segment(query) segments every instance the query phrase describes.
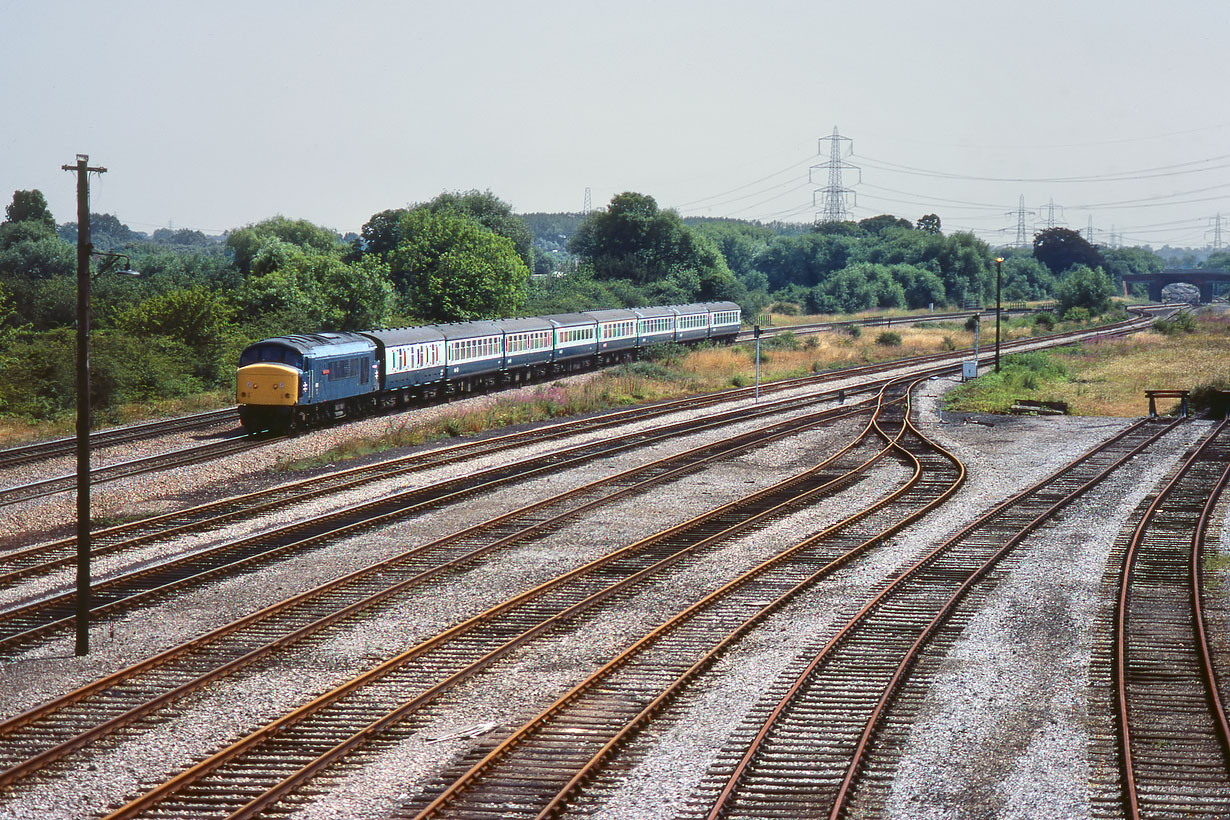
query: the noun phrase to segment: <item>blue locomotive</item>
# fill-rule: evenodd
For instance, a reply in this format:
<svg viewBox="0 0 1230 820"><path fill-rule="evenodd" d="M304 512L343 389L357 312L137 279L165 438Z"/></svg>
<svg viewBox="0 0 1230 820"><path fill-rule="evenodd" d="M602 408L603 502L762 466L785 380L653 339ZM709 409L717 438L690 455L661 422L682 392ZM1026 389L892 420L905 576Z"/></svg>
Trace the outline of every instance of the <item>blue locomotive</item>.
<svg viewBox="0 0 1230 820"><path fill-rule="evenodd" d="M650 345L664 342L733 341L741 327L741 309L734 302L714 302L671 306L603 310L359 332L327 332L276 337L251 344L241 353L237 375L237 401L241 422L247 431L303 429L333 419L361 416L422 400L520 384L599 366L629 361Z"/></svg>

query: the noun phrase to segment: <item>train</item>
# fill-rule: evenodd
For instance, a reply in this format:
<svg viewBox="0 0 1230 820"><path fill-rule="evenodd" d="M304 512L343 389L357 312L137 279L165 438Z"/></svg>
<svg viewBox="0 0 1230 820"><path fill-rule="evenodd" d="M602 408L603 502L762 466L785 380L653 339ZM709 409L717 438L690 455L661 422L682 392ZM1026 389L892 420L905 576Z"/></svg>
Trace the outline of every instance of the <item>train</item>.
<svg viewBox="0 0 1230 820"><path fill-rule="evenodd" d="M733 342L742 324L741 308L736 303L723 301L639 308L596 310L540 316L451 323L351 332L325 332L280 336L252 343L241 352L237 372L236 396L240 420L246 432L289 432L347 418L360 417L432 399L514 386L602 366L631 361L652 345L663 343Z"/></svg>

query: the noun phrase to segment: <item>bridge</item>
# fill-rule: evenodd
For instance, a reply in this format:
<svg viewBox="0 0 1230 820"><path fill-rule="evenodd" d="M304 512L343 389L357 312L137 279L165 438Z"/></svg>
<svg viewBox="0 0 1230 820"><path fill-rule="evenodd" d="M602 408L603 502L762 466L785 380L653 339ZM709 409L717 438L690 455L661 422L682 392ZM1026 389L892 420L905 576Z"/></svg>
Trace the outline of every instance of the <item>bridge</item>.
<svg viewBox="0 0 1230 820"><path fill-rule="evenodd" d="M1216 292L1215 285L1219 283L1230 283L1230 272L1206 269L1171 269L1153 274L1124 274L1122 278L1124 283L1124 295L1128 297L1130 285L1136 283L1145 283L1148 288L1148 299L1157 302L1162 301L1162 290L1166 285L1183 283L1198 287L1202 304L1211 302Z"/></svg>

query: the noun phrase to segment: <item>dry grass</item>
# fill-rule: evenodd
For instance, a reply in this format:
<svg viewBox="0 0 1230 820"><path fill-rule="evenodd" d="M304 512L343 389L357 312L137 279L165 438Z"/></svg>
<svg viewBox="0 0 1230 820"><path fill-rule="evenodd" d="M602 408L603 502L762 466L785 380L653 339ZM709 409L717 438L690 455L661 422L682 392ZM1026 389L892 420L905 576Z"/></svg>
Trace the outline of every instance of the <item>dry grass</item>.
<svg viewBox="0 0 1230 820"><path fill-rule="evenodd" d="M1017 389L1009 397L986 375L985 391L972 384L964 396L949 404L951 409L987 410L986 401L1002 412L1015 399L1057 400L1067 402L1072 415L1138 417L1148 413L1145 389L1188 389L1226 379L1230 350L1230 318L1223 314L1204 314L1197 319L1197 332L1172 335L1148 332L1117 339L1100 340L1061 349L1048 355L1067 372L1065 376L1040 380L1034 387ZM1157 406L1160 413L1172 412L1177 402Z"/></svg>
<svg viewBox="0 0 1230 820"><path fill-rule="evenodd" d="M1202 315L1198 320L1196 333L1168 336L1150 332L1065 350L1059 357L1070 371L1070 381L1052 386L1052 392L1069 402L1074 412L1083 415L1139 416L1147 413L1146 389L1187 389L1227 378L1230 359L1230 317L1223 315ZM1158 407L1159 411L1166 412L1170 407Z"/></svg>

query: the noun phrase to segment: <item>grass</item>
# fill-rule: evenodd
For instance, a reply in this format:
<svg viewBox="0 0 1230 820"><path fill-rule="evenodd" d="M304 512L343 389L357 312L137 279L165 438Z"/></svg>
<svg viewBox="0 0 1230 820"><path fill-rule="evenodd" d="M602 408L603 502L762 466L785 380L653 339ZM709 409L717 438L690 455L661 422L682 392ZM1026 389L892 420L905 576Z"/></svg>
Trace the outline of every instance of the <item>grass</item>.
<svg viewBox="0 0 1230 820"><path fill-rule="evenodd" d="M125 425L155 418L180 416L233 406L235 397L234 390L230 388L171 399L128 404L109 409L105 414L95 414L94 428ZM0 417L0 446L15 446L21 443L72 435L75 430L75 416L70 413L53 420L34 422L17 417Z"/></svg>
<svg viewBox="0 0 1230 820"><path fill-rule="evenodd" d="M597 372L584 382L568 384L556 383L497 394L483 406L466 409L452 408L448 415L425 424L389 419L387 430L376 436L352 440L314 458L279 465L283 470L306 470L386 450L467 435L517 424L535 422L635 404L752 385L755 378L755 343L748 342L730 346L690 348L673 347L660 351L657 357ZM883 347L867 334L854 338L844 334L819 334L814 336L761 339L761 383L768 383L863 363L932 353L972 345L973 335L962 331L901 327L901 346Z"/></svg>
<svg viewBox="0 0 1230 820"><path fill-rule="evenodd" d="M948 409L1005 413L1014 398L1066 401L1073 415L1135 417L1148 413L1145 389L1190 389L1226 378L1226 363L1230 358L1230 315L1205 313L1197 317L1193 333L1165 334L1154 331L1067 347L1045 355L1054 367L1041 370L1032 365L1022 368L1010 356L1000 378L988 373L948 394ZM1159 412L1173 412L1173 406L1158 406ZM1030 373L1029 385L1023 380Z"/></svg>

